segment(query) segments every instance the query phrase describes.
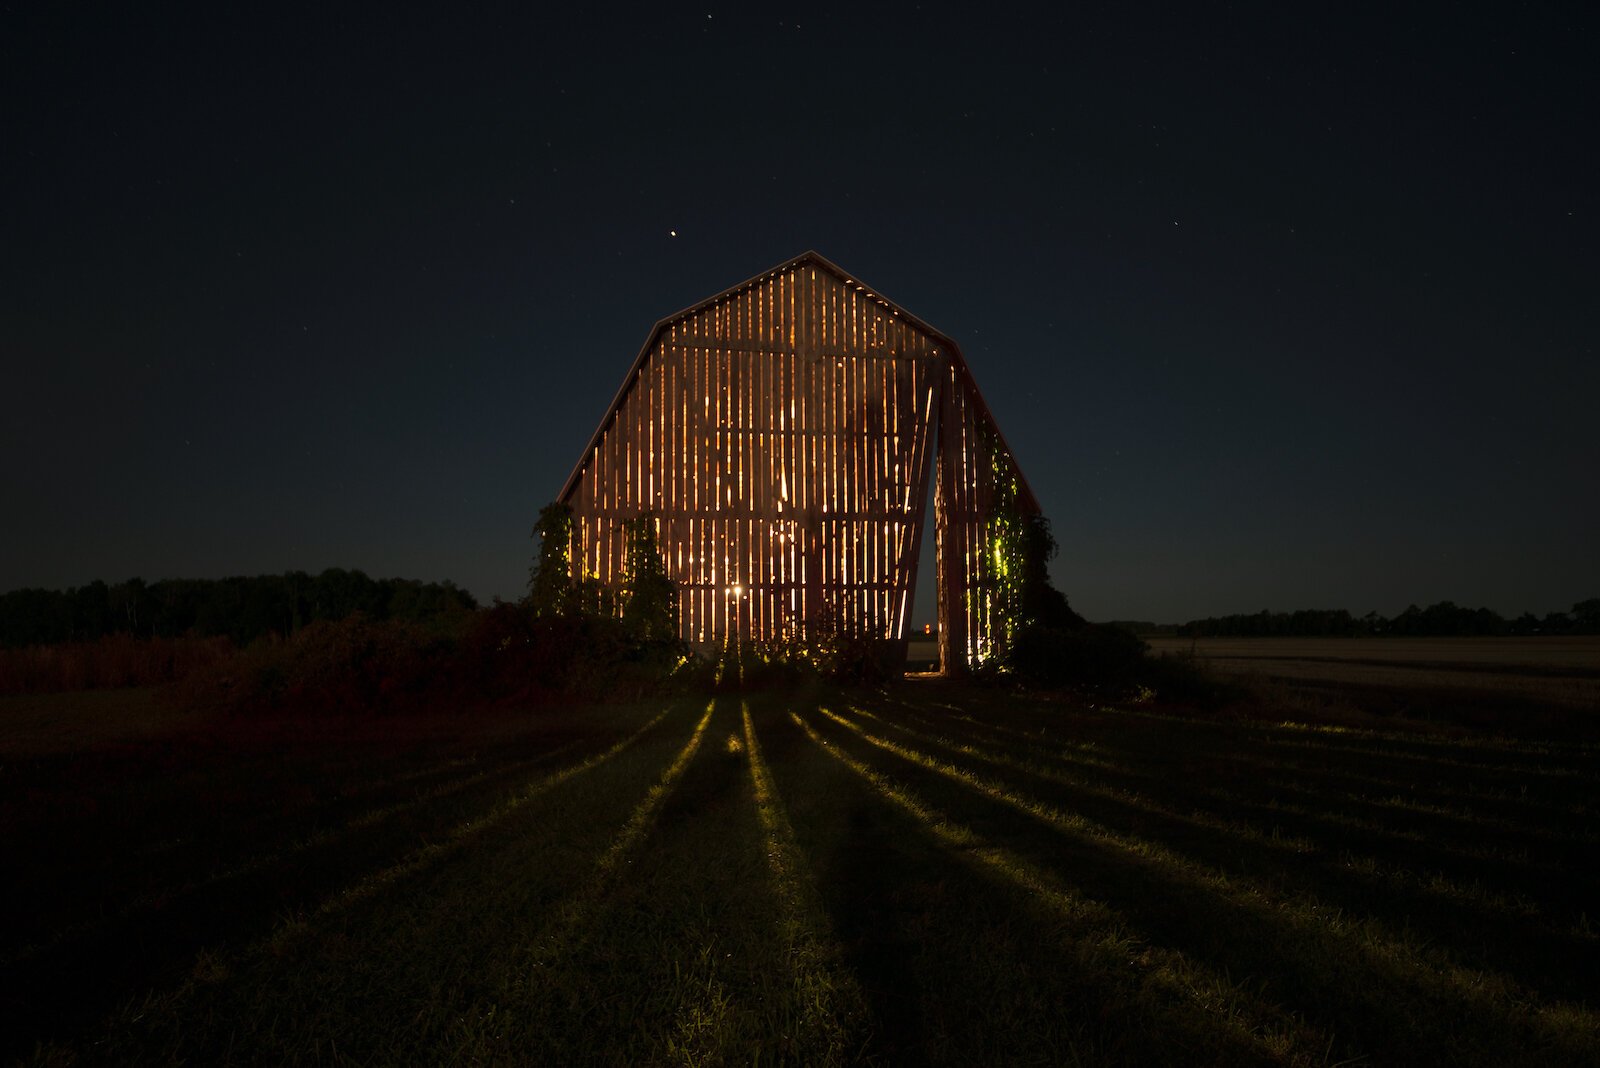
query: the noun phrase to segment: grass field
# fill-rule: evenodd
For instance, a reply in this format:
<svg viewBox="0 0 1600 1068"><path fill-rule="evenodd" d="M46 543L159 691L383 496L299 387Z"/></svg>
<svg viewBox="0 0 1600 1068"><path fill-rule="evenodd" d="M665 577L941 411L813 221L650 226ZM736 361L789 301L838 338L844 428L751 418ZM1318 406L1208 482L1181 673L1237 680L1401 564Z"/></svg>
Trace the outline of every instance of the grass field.
<svg viewBox="0 0 1600 1068"><path fill-rule="evenodd" d="M1595 917L1600 771L1592 744L1476 736L1450 739L1113 711L917 680L880 692L751 695L515 716L232 726L186 722L132 734L79 727L74 747L28 744L1 757L0 830L14 905L0 916L3 1056L40 1063L375 1063L1600 1064L1600 952ZM105 707L60 713L64 721L105 717Z"/></svg>

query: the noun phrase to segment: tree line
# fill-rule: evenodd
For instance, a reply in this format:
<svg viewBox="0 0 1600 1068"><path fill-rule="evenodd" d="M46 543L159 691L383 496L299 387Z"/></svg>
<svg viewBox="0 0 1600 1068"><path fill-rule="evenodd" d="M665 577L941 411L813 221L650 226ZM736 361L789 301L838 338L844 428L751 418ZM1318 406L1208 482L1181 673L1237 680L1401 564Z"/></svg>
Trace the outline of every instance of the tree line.
<svg viewBox="0 0 1600 1068"><path fill-rule="evenodd" d="M1568 612L1552 612L1540 618L1529 612L1509 619L1487 608L1467 608L1446 600L1422 609L1414 604L1388 619L1373 611L1359 617L1346 610L1306 610L1225 615L1166 625L1121 620L1116 624L1145 636L1218 637L1265 637L1288 636L1323 637L1420 636L1515 636L1600 634L1600 597L1576 602Z"/></svg>
<svg viewBox="0 0 1600 1068"><path fill-rule="evenodd" d="M142 638L185 636L227 637L241 646L268 635L287 637L314 620L340 621L359 612L370 619L424 623L477 609L476 599L449 581L428 583L400 578L373 579L361 571L333 568L314 575L299 571L275 575L240 576L217 579L172 579L147 583L137 577L113 585L100 580L64 590L25 588L0 594L0 646L11 648L93 640L120 633Z"/></svg>

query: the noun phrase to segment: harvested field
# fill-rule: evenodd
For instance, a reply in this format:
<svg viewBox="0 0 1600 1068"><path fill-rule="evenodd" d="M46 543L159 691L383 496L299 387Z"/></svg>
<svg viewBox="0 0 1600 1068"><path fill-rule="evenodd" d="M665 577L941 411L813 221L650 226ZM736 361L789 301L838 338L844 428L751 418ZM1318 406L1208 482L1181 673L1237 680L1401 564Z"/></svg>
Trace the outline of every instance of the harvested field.
<svg viewBox="0 0 1600 1068"><path fill-rule="evenodd" d="M1405 704L1408 699L1422 708L1455 703L1506 713L1521 705L1531 709L1556 709L1600 715L1600 636L1557 638L1423 638L1361 639L1319 638L1154 638L1147 641L1155 652L1192 654L1220 673L1287 685L1292 690L1345 691L1356 704Z"/></svg>
<svg viewBox="0 0 1600 1068"><path fill-rule="evenodd" d="M1594 745L1526 739L1445 738L1123 712L917 680L882 691L736 696L498 716L312 726L213 724L76 751L3 756L0 841L23 899L0 918L4 1053L43 1063L621 1063L1600 1064L1599 947L1593 924L1600 770Z"/></svg>

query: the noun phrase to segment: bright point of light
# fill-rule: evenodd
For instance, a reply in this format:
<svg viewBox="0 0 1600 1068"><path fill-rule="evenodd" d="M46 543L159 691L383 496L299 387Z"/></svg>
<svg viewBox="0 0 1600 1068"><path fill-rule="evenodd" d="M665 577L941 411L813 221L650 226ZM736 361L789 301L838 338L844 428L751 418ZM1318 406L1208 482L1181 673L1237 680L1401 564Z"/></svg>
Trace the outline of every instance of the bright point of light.
<svg viewBox="0 0 1600 1068"><path fill-rule="evenodd" d="M731 596L736 597L742 596L743 590L742 585L736 584L729 587L729 592Z"/></svg>
<svg viewBox="0 0 1600 1068"><path fill-rule="evenodd" d="M669 236L674 238L678 236L677 232L674 228L673 230L669 230Z"/></svg>

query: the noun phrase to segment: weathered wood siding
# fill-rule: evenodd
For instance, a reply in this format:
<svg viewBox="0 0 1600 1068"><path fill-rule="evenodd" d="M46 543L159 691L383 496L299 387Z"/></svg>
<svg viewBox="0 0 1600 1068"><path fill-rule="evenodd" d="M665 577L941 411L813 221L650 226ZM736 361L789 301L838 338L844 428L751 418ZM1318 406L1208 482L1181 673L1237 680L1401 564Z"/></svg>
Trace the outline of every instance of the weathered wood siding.
<svg viewBox="0 0 1600 1068"><path fill-rule="evenodd" d="M625 580L623 521L648 511L655 516L666 569L679 588L679 634L690 642L719 644L729 638L789 637L821 625L898 643L906 638L936 441L942 454L938 496L941 516L941 622L947 597L959 610L957 655L970 662L987 625L983 598L966 595L982 583L984 493L979 468L988 463L987 414L954 347L820 258L809 254L659 325L562 496L574 511L573 569L616 588Z"/></svg>
<svg viewBox="0 0 1600 1068"><path fill-rule="evenodd" d="M976 665L994 653L997 631L1003 625L999 615L995 512L1005 489L1021 498L1025 492L1018 469L963 363L952 359L944 369L939 412L938 476L936 486L936 553L940 659L943 665ZM1023 508L1036 512L1029 496Z"/></svg>

